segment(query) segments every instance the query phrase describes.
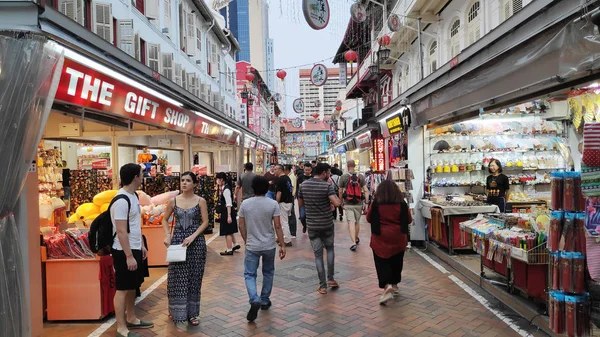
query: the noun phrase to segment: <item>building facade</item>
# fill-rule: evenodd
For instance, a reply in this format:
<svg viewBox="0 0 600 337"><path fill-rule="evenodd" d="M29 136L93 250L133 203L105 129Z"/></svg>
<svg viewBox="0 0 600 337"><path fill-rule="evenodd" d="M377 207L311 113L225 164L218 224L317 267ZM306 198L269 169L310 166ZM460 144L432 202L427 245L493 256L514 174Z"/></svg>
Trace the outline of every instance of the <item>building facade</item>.
<svg viewBox="0 0 600 337"><path fill-rule="evenodd" d="M340 79L340 73L339 68L328 68L328 78L324 85L320 86L315 86L311 81L311 69L299 69L300 98L304 101L304 112L301 114L304 119L311 119L313 114L319 114L319 119L329 118L334 113L339 92L345 90L346 86L346 78Z"/></svg>
<svg viewBox="0 0 600 337"><path fill-rule="evenodd" d="M282 139L282 152L292 156L294 162L304 159L315 159L320 155L327 152L331 139L331 130L330 125L326 122L321 121L316 123L308 120L298 127L289 122L284 124L285 130L285 139Z"/></svg>

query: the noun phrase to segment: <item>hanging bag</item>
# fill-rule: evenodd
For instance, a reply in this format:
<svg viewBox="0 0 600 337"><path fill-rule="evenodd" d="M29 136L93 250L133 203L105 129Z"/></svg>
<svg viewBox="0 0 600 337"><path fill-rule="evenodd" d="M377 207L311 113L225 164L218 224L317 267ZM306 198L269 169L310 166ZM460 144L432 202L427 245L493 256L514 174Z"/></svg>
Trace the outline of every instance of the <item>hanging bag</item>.
<svg viewBox="0 0 600 337"><path fill-rule="evenodd" d="M180 245L171 245L167 248L166 263L181 262L185 262L186 260L187 247L183 247L181 243ZM178 220L176 209L176 197L174 200L174 206L175 206L173 210L174 214L175 222L171 230L171 239L173 236L174 228L177 226Z"/></svg>
<svg viewBox="0 0 600 337"><path fill-rule="evenodd" d="M583 138L584 142L582 158L583 163L587 166L592 167L600 167L600 123L585 123L584 128Z"/></svg>

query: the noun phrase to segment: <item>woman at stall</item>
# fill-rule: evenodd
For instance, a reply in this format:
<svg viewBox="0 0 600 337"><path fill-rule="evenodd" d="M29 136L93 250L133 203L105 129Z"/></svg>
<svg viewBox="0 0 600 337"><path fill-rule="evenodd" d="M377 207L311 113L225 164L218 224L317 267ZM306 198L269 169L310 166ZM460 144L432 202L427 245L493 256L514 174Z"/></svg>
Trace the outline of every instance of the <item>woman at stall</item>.
<svg viewBox="0 0 600 337"><path fill-rule="evenodd" d="M201 287L206 259L207 248L203 232L208 228L208 216L206 200L194 194L194 189L197 182L197 176L190 172L186 172L181 175L181 194L168 202L162 224L166 234L164 243L167 248L172 244L186 246L186 262L170 262L168 268L168 305L171 318L180 329L187 322L194 326L199 325ZM168 218L174 213L174 227L170 229Z"/></svg>
<svg viewBox="0 0 600 337"><path fill-rule="evenodd" d="M380 288L385 290L380 298L380 304L384 305L399 293L398 284L401 280L404 252L407 246L408 238L408 227L412 220L408 206L401 191L393 180L385 180L377 187L373 201L367 212L367 220L371 225L371 239L370 246L373 251L375 265Z"/></svg>
<svg viewBox="0 0 600 337"><path fill-rule="evenodd" d="M498 206L501 213L504 213L506 208L506 202L508 199L510 186L508 177L502 173L502 167L500 161L497 159L492 159L489 165L488 169L490 174L487 178L486 185L487 203Z"/></svg>
<svg viewBox="0 0 600 337"><path fill-rule="evenodd" d="M224 256L233 255L235 251L241 248L237 243L234 234L238 232L237 220L235 208L233 204L233 197L230 180L224 172L219 172L216 176L217 185L219 186L219 202L217 206L217 211L220 215L220 236L225 236L227 248L226 251L219 253Z"/></svg>

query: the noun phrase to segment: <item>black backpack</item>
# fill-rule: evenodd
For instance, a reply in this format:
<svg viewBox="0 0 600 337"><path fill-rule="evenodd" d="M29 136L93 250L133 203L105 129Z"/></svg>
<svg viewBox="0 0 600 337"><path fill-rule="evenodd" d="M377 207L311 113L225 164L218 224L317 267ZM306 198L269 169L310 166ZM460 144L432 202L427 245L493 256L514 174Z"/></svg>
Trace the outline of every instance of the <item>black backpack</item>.
<svg viewBox="0 0 600 337"><path fill-rule="evenodd" d="M131 210L131 203L128 196L121 194L113 198L107 210L96 217L91 224L88 236L90 247L92 252L100 256L110 255L113 243L116 236L116 230L113 234L113 226L110 211L113 204L120 199L125 199L128 204L128 214ZM127 233L130 233L129 220L129 216L128 216L127 223Z"/></svg>

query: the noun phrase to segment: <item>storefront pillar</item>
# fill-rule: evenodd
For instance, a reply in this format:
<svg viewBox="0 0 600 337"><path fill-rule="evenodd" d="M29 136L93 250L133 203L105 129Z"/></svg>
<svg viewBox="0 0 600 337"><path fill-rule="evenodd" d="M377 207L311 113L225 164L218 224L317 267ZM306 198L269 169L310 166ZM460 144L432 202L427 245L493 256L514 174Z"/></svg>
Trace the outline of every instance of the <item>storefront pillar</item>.
<svg viewBox="0 0 600 337"><path fill-rule="evenodd" d="M189 170L192 166L192 157L191 140L191 136L185 134L184 139L183 159L182 162L183 166L181 169L182 172L185 172Z"/></svg>
<svg viewBox="0 0 600 337"><path fill-rule="evenodd" d="M118 149L119 148L117 136L113 129L111 132L111 166L113 174L112 175L112 183L114 191L119 189L119 170Z"/></svg>
<svg viewBox="0 0 600 337"><path fill-rule="evenodd" d="M236 148L237 150L236 158L237 166L237 171L240 175L243 171L245 162L245 157L246 149L244 145L245 143L245 134L242 133L240 136L240 140Z"/></svg>

